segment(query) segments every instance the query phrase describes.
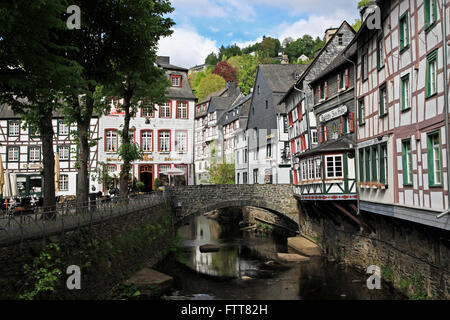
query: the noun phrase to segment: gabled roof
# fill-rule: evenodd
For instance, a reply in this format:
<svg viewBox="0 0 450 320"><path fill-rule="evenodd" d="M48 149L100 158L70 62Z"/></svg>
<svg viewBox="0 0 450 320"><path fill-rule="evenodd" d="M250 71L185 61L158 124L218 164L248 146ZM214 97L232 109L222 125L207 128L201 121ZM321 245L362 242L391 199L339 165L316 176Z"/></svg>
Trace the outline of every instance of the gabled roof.
<svg viewBox="0 0 450 320"><path fill-rule="evenodd" d="M356 43L352 43L354 44L349 45L325 68L321 74L311 81L311 85L319 81L324 78L330 73L335 70L348 63L350 62L346 59L349 59L357 54L357 47Z"/></svg>
<svg viewBox="0 0 450 320"><path fill-rule="evenodd" d="M166 56L158 56L156 62L156 64L160 67L164 69L187 72L188 70L188 69L172 65L171 63L170 65L170 57Z"/></svg>
<svg viewBox="0 0 450 320"><path fill-rule="evenodd" d="M245 96L241 95L222 116L219 122L223 126L233 122L234 121L242 117L248 117L248 116L252 94L250 93L249 95ZM228 114L228 120L226 117Z"/></svg>
<svg viewBox="0 0 450 320"><path fill-rule="evenodd" d="M335 37L339 34L339 30L340 30L345 26L346 26L354 33L352 34L356 34L356 33L353 28L347 21L343 21L343 22L339 28L338 28L337 32L333 34L329 40L324 46L316 55L314 59L311 64L309 64L307 68L302 74L296 82L289 89L280 101L280 103L284 102L284 101L289 94L294 90L293 87L302 82L307 75L308 73L315 64L318 59L333 41Z"/></svg>
<svg viewBox="0 0 450 320"><path fill-rule="evenodd" d="M307 69L308 65L298 64L263 64L259 66L259 70L264 76L273 92L279 93L283 93L287 91L292 85L296 80L296 76L299 76Z"/></svg>
<svg viewBox="0 0 450 320"><path fill-rule="evenodd" d="M228 96L224 97L212 97L210 103L208 110L208 113L212 113L216 111L224 111L228 109L235 101L237 97L237 96Z"/></svg>

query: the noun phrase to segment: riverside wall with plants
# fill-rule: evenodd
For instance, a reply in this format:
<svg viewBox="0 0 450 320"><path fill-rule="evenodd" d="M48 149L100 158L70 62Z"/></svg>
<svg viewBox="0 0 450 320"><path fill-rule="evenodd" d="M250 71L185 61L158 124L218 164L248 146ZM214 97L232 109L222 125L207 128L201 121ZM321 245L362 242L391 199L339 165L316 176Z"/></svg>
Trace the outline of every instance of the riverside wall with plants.
<svg viewBox="0 0 450 320"><path fill-rule="evenodd" d="M160 261L171 251L176 248L176 240L172 218L172 212L170 206L160 206L118 217L59 236L25 242L15 245L0 248L0 299L22 299L31 300L48 299L52 300L89 299L110 299L116 296L121 284L133 273L144 266L151 267ZM73 265L80 267L81 289L68 290L67 281L74 273L67 274L67 268Z"/></svg>
<svg viewBox="0 0 450 320"><path fill-rule="evenodd" d="M448 231L432 228L393 218L363 212L357 217L369 227L370 231L364 231L355 223L341 213L330 208L303 204L299 217L301 234L309 238L321 246L325 255L330 259L345 263L359 269L365 273L369 266L376 265L381 269L381 277L384 284L388 284L401 291L411 299L423 300L430 299L450 299L450 239Z"/></svg>

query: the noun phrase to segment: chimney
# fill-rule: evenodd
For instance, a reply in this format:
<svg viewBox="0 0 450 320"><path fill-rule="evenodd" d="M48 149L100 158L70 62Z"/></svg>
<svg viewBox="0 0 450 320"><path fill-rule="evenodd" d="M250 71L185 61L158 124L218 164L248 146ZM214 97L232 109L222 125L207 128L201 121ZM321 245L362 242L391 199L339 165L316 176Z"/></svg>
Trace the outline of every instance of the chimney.
<svg viewBox="0 0 450 320"><path fill-rule="evenodd" d="M330 28L326 30L325 33L326 42L328 42L331 38L338 30L338 28Z"/></svg>
<svg viewBox="0 0 450 320"><path fill-rule="evenodd" d="M157 63L162 64L170 64L170 57L168 56L158 56L157 59Z"/></svg>

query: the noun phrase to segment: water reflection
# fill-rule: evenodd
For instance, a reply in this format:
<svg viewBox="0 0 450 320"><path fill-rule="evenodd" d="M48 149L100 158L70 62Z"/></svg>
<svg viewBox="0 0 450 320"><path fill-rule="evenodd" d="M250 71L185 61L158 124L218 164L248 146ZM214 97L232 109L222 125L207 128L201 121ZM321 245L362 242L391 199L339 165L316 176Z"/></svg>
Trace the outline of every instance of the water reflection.
<svg viewBox="0 0 450 320"><path fill-rule="evenodd" d="M227 243L230 234L225 233L218 222L202 215L191 220L189 225L181 226L180 231L184 239L183 246L187 255L187 260L182 260L186 265L199 273L217 277L234 278L239 278L245 275L250 276L256 272L260 263L258 260L247 259L242 256L242 245L238 242ZM199 247L206 244L220 245L220 250L217 252L201 252Z"/></svg>
<svg viewBox="0 0 450 320"><path fill-rule="evenodd" d="M366 286L367 275L338 263L330 262L321 257L304 263L281 266L274 263L277 252L282 252L286 253L292 251L287 246L285 238L260 237L252 233L240 231L236 224L220 224L216 221L203 216L191 218L189 225L182 226L179 230L184 238L182 254L171 258L160 264L159 270L174 277L175 281L174 291L164 299L190 299L194 300L215 299L248 300L286 300L309 299L315 300L336 299L405 299L402 295L383 285L381 290L369 290ZM219 244L221 249L217 252L201 253L199 247L205 244Z"/></svg>

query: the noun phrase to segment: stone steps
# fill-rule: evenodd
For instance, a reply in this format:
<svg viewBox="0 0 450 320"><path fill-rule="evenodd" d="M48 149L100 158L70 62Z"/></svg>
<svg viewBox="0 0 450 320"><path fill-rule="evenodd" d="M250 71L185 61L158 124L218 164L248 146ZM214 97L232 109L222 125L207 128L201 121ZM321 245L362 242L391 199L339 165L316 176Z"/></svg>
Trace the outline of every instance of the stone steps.
<svg viewBox="0 0 450 320"><path fill-rule="evenodd" d="M308 257L317 256L321 256L322 254L321 249L318 245L311 241L303 237L299 236L298 237L294 237L288 238L288 246L292 248L297 251L303 255Z"/></svg>
<svg viewBox="0 0 450 320"><path fill-rule="evenodd" d="M301 262L308 261L311 259L308 257L303 255L297 254L291 254L281 253L277 253L277 257L284 262Z"/></svg>

